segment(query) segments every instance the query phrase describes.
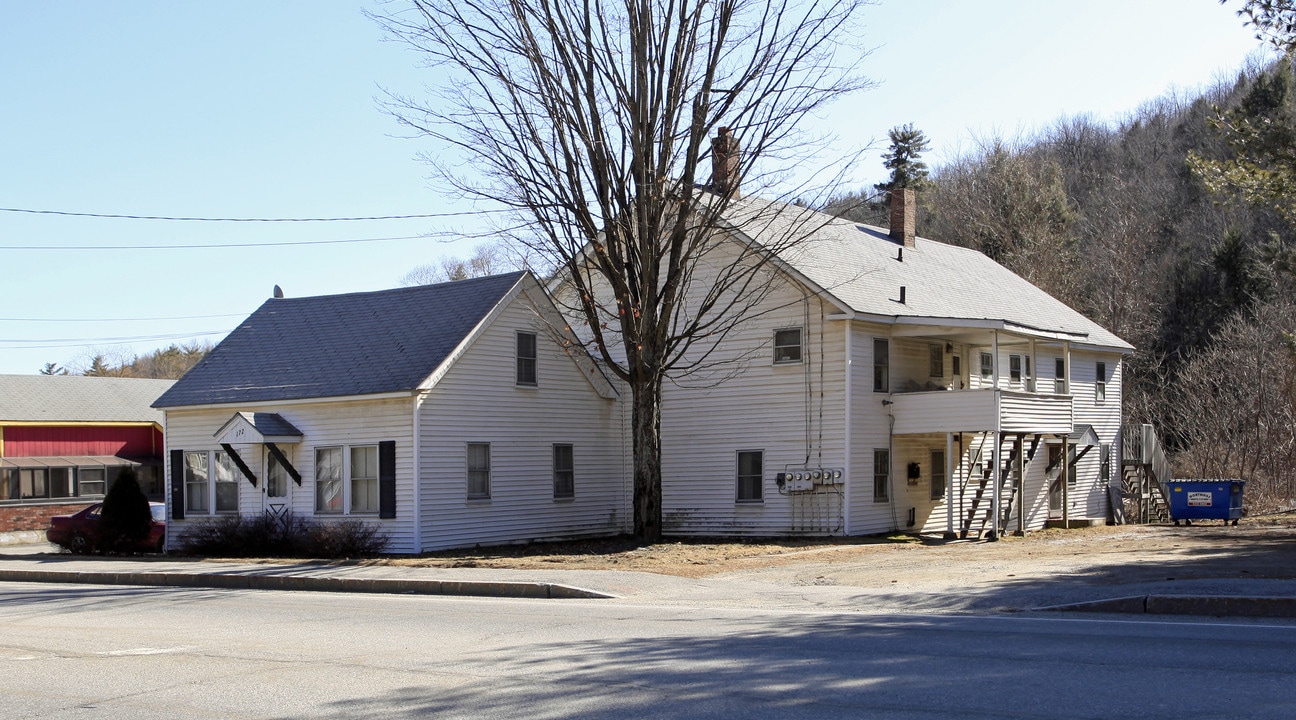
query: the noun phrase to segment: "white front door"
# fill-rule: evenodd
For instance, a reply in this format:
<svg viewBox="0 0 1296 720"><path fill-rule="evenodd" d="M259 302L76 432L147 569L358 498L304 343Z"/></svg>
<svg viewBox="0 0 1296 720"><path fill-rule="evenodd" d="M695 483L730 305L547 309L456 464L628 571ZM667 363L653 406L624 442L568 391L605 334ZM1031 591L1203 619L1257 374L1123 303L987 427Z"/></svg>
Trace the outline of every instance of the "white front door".
<svg viewBox="0 0 1296 720"><path fill-rule="evenodd" d="M282 525L286 523L292 512L292 497L291 488L292 480L284 467L273 454L266 450L266 466L265 481L263 487L263 505L266 516Z"/></svg>

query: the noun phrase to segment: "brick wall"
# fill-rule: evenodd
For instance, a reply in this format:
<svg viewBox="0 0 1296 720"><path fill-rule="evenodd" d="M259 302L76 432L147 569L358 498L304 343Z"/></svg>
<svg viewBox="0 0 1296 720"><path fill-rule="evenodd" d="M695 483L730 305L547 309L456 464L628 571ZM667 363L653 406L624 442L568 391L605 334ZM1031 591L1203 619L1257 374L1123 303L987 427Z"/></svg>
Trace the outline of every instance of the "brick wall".
<svg viewBox="0 0 1296 720"><path fill-rule="evenodd" d="M92 503L86 502L78 502L70 504L51 504L0 506L0 533L33 530L45 530L49 525L49 519L56 515L65 515L75 513Z"/></svg>

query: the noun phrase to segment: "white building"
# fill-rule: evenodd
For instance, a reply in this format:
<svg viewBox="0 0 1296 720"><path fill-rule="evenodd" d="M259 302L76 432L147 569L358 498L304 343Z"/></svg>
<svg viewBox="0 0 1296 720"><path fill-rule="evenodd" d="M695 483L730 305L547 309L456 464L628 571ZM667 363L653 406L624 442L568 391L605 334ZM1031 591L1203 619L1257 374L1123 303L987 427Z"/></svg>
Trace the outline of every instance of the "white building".
<svg viewBox="0 0 1296 720"><path fill-rule="evenodd" d="M548 329L554 325L554 308L529 273L516 273L438 285L331 296L268 300L153 405L165 411L169 517L168 542L173 548L191 525L229 515L305 516L315 523L353 519L377 525L390 538L390 552L411 553L441 548L626 532L630 519L622 417L615 390L588 357Z"/></svg>
<svg viewBox="0 0 1296 720"><path fill-rule="evenodd" d="M663 392L663 530L672 535L867 534L889 532L993 533L1042 528L1049 520L1071 523L1104 522L1108 514L1107 486L1120 445L1122 359L1133 347L979 252L913 236L913 221L900 204L893 212L894 233L789 205L744 198L729 206L730 242L773 247L798 228L812 228L807 239L778 252L771 277L775 285L741 330L725 340L733 356L749 358L732 380L704 389L667 385Z"/></svg>

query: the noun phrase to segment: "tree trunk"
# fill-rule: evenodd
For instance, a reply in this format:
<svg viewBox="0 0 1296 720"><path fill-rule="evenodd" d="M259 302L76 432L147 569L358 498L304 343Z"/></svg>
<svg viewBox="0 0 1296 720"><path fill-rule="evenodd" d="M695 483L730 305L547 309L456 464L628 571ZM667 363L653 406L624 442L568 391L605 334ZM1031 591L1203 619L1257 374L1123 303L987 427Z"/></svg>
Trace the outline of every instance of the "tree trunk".
<svg viewBox="0 0 1296 720"><path fill-rule="evenodd" d="M662 534L661 471L661 437L660 432L661 386L660 379L636 382L631 388L633 408L632 427L633 441L634 491L634 534L641 541L647 543L659 542Z"/></svg>

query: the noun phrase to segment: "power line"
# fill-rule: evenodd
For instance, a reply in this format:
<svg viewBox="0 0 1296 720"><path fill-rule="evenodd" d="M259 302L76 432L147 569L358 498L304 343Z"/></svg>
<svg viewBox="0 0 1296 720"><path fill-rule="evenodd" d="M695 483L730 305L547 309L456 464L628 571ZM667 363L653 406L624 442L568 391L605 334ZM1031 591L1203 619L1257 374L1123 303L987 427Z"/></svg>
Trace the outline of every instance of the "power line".
<svg viewBox="0 0 1296 720"><path fill-rule="evenodd" d="M12 318L0 317L0 322L136 322L204 319L236 317L246 317L246 313L185 316L126 318Z"/></svg>
<svg viewBox="0 0 1296 720"><path fill-rule="evenodd" d="M72 245L30 246L0 245L0 250L16 250L29 251L38 250L61 251L132 250L212 249L237 248L251 248L364 243L422 239L429 239L427 235L349 239L278 242L159 245Z"/></svg>
<svg viewBox="0 0 1296 720"><path fill-rule="evenodd" d="M430 219L472 216L501 211L463 211L440 213L387 215L376 216L319 217L297 218L250 218L148 215L100 213L0 207L0 212L75 217L164 221L258 223L348 222L414 219Z"/></svg>
<svg viewBox="0 0 1296 720"><path fill-rule="evenodd" d="M221 330L142 336L132 336L97 338L68 338L5 340L0 340L0 343L41 343L30 345L6 345L1 349L8 350L40 349L74 347L101 344L119 344L139 342L149 342L163 340L171 340L227 334L230 330Z"/></svg>

